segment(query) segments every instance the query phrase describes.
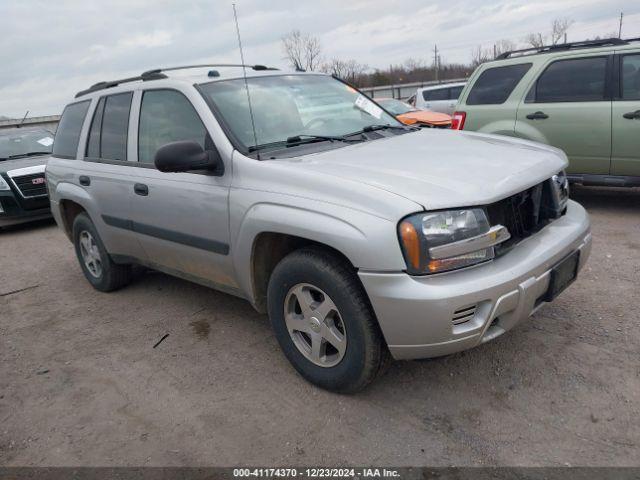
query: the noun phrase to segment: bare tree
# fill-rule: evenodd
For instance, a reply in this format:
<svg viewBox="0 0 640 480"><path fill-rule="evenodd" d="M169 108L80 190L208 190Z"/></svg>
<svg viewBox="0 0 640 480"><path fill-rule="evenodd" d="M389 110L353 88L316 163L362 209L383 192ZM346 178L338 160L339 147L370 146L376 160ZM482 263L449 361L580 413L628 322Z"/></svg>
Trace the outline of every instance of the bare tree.
<svg viewBox="0 0 640 480"><path fill-rule="evenodd" d="M536 33L529 33L524 39L525 43L529 45L534 48L539 48L545 45L545 40L542 34L540 33L534 34Z"/></svg>
<svg viewBox="0 0 640 480"><path fill-rule="evenodd" d="M299 70L308 70L312 71L316 69L320 66L322 53L321 46L319 39L308 34L304 34L299 30L293 30L282 38L282 46L285 57L294 69Z"/></svg>
<svg viewBox="0 0 640 480"><path fill-rule="evenodd" d="M304 52L306 63L306 70L313 71L319 68L321 64L322 60L322 51L320 42L318 38L312 36L306 35L304 43Z"/></svg>
<svg viewBox="0 0 640 480"><path fill-rule="evenodd" d="M551 33L551 41L552 45L559 44L567 32L570 27L574 22L568 18L558 18L553 20L552 24Z"/></svg>
<svg viewBox="0 0 640 480"><path fill-rule="evenodd" d="M403 63L404 69L410 72L418 70L423 69L426 67L425 63L423 60L410 57Z"/></svg>
<svg viewBox="0 0 640 480"><path fill-rule="evenodd" d="M541 33L531 33L526 36L524 40L530 47L539 48L548 44L555 45L561 43L561 42L571 26L575 22L571 19L567 18L557 18L552 21L550 34L544 35Z"/></svg>
<svg viewBox="0 0 640 480"><path fill-rule="evenodd" d="M480 44L472 50L471 59L471 66L474 68L483 63L489 61L492 57L492 52L488 49L483 48Z"/></svg>
<svg viewBox="0 0 640 480"><path fill-rule="evenodd" d="M509 39L504 39L499 41L494 44L494 58L506 52L512 51L517 49L517 44Z"/></svg>
<svg viewBox="0 0 640 480"><path fill-rule="evenodd" d="M358 85L362 84L362 79L364 75L369 68L367 65L360 63L354 59L346 60L347 61L336 58L332 58L328 63L324 63L321 68L323 72L332 74L341 79L353 84Z"/></svg>

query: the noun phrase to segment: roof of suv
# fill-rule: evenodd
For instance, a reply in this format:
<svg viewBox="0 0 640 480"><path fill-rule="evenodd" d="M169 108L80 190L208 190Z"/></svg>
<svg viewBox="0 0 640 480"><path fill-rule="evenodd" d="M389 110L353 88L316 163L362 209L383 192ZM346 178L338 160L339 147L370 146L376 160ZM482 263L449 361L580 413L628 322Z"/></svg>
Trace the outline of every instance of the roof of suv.
<svg viewBox="0 0 640 480"><path fill-rule="evenodd" d="M154 69L144 72L138 76L109 81L105 81L97 83L88 88L77 93L74 98L84 97L93 93L120 86L127 83L156 81L168 79L180 81L184 81L190 84L224 80L244 78L244 71L247 77L255 77L269 75L274 75L274 72L279 72L278 75L307 74L303 71L287 72L281 72L276 68L268 67L261 65L246 65L236 64L212 64L210 65L195 65ZM185 73L174 75L173 72L192 70L196 69L207 70L204 74ZM221 69L234 69L230 71L219 70ZM317 72L309 72L315 74L320 74Z"/></svg>
<svg viewBox="0 0 640 480"><path fill-rule="evenodd" d="M582 52L586 50L590 53L609 52L613 49L618 50L623 50L637 48L640 38L625 39L613 38L607 39L591 40L536 47L529 48L504 52L488 63L496 62L506 60L520 60L524 58L528 60L533 56L543 55L547 56L552 54L563 55L578 53L576 51Z"/></svg>

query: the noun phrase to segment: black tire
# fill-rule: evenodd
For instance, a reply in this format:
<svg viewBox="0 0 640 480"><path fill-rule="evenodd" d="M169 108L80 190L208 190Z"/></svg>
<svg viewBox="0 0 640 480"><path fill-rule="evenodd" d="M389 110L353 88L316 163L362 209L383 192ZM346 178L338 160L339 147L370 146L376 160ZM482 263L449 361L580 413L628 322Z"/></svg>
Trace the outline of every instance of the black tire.
<svg viewBox="0 0 640 480"><path fill-rule="evenodd" d="M315 247L306 247L290 254L280 261L272 273L268 287L268 312L277 339L285 355L292 365L305 379L324 389L341 393L353 393L361 390L374 380L381 371L389 358L389 354L369 300L358 278L355 270L346 260L327 250ZM328 295L339 311L346 330L347 345L344 355L337 365L328 367L319 366L304 356L294 343L285 322L285 300L289 291L298 284L309 284L317 287Z"/></svg>
<svg viewBox="0 0 640 480"><path fill-rule="evenodd" d="M131 279L131 265L122 265L114 263L107 251L93 223L85 213L80 213L76 217L73 223L73 241L77 257L85 277L94 288L100 291L105 292L116 290L128 284ZM101 265L101 270L99 275L93 274L86 265L81 252L80 237L83 232L88 232L95 242L99 254Z"/></svg>

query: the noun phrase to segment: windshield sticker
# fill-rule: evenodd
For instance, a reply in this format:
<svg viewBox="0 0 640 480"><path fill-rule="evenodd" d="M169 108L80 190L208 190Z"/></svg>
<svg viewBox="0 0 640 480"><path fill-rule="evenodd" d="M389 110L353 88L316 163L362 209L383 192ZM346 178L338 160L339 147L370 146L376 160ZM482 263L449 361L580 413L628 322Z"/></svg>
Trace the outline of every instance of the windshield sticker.
<svg viewBox="0 0 640 480"><path fill-rule="evenodd" d="M362 110L366 112L375 118L380 119L382 115L383 110L371 101L362 95L359 95L355 101L355 105Z"/></svg>
<svg viewBox="0 0 640 480"><path fill-rule="evenodd" d="M44 146L51 146L53 143L53 139L50 137L45 137L41 139L36 142Z"/></svg>

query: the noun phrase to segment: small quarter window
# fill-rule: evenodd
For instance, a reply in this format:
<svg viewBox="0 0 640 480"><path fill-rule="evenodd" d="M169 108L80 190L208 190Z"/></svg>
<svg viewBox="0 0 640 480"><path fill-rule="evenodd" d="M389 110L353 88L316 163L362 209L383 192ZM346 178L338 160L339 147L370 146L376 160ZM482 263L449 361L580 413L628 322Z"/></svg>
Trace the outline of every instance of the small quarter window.
<svg viewBox="0 0 640 480"><path fill-rule="evenodd" d="M100 158L100 134L102 125L102 121L104 109L105 98L103 96L99 101L94 114L88 138L88 143L86 156L90 158Z"/></svg>
<svg viewBox="0 0 640 480"><path fill-rule="evenodd" d="M466 105L483 105L500 104L504 103L523 77L531 67L532 63L527 63L498 67L490 68L482 72L475 82L466 100Z"/></svg>
<svg viewBox="0 0 640 480"><path fill-rule="evenodd" d="M64 110L56 132L53 149L53 155L65 158L76 158L80 136L85 117L90 104L89 100L68 105Z"/></svg>

